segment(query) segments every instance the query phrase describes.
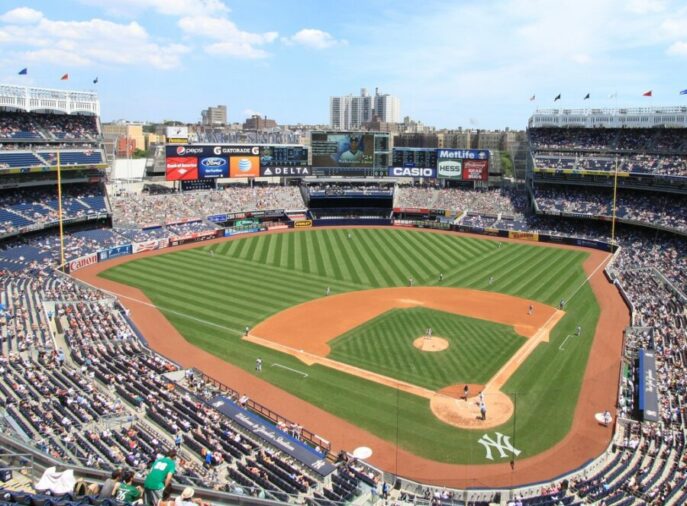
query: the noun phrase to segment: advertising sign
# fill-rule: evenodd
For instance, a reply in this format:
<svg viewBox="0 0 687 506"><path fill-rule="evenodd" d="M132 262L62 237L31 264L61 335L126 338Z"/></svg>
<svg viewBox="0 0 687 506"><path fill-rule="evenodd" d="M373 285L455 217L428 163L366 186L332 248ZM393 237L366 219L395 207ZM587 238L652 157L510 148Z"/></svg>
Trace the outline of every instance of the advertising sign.
<svg viewBox="0 0 687 506"><path fill-rule="evenodd" d="M653 351L648 351L644 349L639 349L638 372L639 385L638 392L639 396L638 403L639 410L642 414L643 420L648 421L659 421L659 407L657 385L657 377L655 355Z"/></svg>
<svg viewBox="0 0 687 506"><path fill-rule="evenodd" d="M261 167L260 171L260 175L264 177L298 177L307 176L311 175L311 171L310 167L304 166L280 167L273 167Z"/></svg>
<svg viewBox="0 0 687 506"><path fill-rule="evenodd" d="M98 257L97 253L93 253L83 256L69 262L69 272L74 272L87 266L92 265L98 263Z"/></svg>
<svg viewBox="0 0 687 506"><path fill-rule="evenodd" d="M389 167L388 172L388 177L417 177L436 178L437 174L437 169L433 168L424 167Z"/></svg>
<svg viewBox="0 0 687 506"><path fill-rule="evenodd" d="M298 221L294 221L294 227L297 228L305 228L312 227L312 220L302 220Z"/></svg>
<svg viewBox="0 0 687 506"><path fill-rule="evenodd" d="M216 145L187 144L183 145L170 145L166 146L166 157L185 156L195 156L199 158L217 156L238 155L247 155L260 156L260 147L251 145Z"/></svg>
<svg viewBox="0 0 687 506"><path fill-rule="evenodd" d="M168 244L168 238L158 239L141 242L132 244L132 252L135 254L140 252L149 251L166 248Z"/></svg>
<svg viewBox="0 0 687 506"><path fill-rule="evenodd" d="M225 178L229 176L229 163L227 157L220 157L215 156L211 157L199 158L198 169L199 169L198 173L200 178Z"/></svg>
<svg viewBox="0 0 687 506"><path fill-rule="evenodd" d="M124 256L132 254L132 245L130 244L118 246L104 250L98 252L99 261L104 261L108 259Z"/></svg>
<svg viewBox="0 0 687 506"><path fill-rule="evenodd" d="M469 149L437 149L437 159L450 159L473 160L489 160L489 150Z"/></svg>
<svg viewBox="0 0 687 506"><path fill-rule="evenodd" d="M210 404L219 412L256 436L304 465L321 476L327 476L336 470L335 466L326 460L325 455L312 448L279 429L274 425L240 407L225 396L217 396L210 400Z"/></svg>
<svg viewBox="0 0 687 506"><path fill-rule="evenodd" d="M232 156L230 159L230 177L234 178L245 177L260 177L260 160L258 156Z"/></svg>
<svg viewBox="0 0 687 506"><path fill-rule="evenodd" d="M463 160L463 180L474 181L478 180L485 181L488 179L488 161L484 160Z"/></svg>
<svg viewBox="0 0 687 506"><path fill-rule="evenodd" d="M166 180L170 181L177 180L194 180L198 179L198 161L196 157L168 157L166 161Z"/></svg>
<svg viewBox="0 0 687 506"><path fill-rule="evenodd" d="M508 233L508 237L512 239L517 239L535 241L535 242L539 241L539 236L537 232L533 232L519 231L510 230Z"/></svg>
<svg viewBox="0 0 687 506"><path fill-rule="evenodd" d="M462 160L443 160L437 163L437 174L439 178L448 179L462 179L463 175L462 168Z"/></svg>

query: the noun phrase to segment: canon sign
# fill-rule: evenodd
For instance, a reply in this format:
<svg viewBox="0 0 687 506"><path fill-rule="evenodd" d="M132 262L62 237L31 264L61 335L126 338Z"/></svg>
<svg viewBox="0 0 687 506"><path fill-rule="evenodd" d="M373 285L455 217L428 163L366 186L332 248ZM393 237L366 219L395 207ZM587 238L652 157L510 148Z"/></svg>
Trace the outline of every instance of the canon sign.
<svg viewBox="0 0 687 506"><path fill-rule="evenodd" d="M419 177L436 178L436 170L432 168L412 167L390 167L388 173L389 177Z"/></svg>

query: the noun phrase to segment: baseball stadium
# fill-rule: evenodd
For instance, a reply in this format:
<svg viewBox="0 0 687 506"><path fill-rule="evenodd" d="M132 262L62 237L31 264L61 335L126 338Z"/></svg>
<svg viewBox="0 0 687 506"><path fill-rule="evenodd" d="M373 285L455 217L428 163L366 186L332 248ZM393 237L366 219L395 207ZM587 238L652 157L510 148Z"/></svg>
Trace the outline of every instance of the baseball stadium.
<svg viewBox="0 0 687 506"><path fill-rule="evenodd" d="M687 107L534 111L522 141L522 173L505 178L498 152L487 148L407 146L385 131L311 131L303 144L287 135L248 133L220 141L211 132L188 125L169 127L147 160L112 160L104 136L97 92L61 91L0 84L1 317L0 364L0 490L5 504L116 505L132 501L99 497L98 491L122 469L128 483L143 485L147 470L165 454L176 460L169 492L207 504L425 504L448 505L525 504L684 504L687 500L683 410L687 316Z"/></svg>

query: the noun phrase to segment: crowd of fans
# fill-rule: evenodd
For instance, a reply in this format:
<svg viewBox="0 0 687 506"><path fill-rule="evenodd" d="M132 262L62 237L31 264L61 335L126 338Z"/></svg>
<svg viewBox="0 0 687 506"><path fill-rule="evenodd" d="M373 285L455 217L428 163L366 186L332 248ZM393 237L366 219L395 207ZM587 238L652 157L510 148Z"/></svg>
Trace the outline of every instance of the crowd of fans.
<svg viewBox="0 0 687 506"><path fill-rule="evenodd" d="M467 211L495 216L499 214L519 215L526 211L528 204L526 193L505 189L476 190L457 188L444 188L420 186L399 186L396 191L393 207L412 208L443 209L462 212Z"/></svg>
<svg viewBox="0 0 687 506"><path fill-rule="evenodd" d="M232 185L223 189L213 191L176 193L165 195L148 195L141 193L122 192L119 196L112 196L113 220L115 226L138 228L176 222L191 218L202 219L210 215L232 213L251 210L292 209L303 209L305 205L298 187L257 186L251 187Z"/></svg>
<svg viewBox="0 0 687 506"><path fill-rule="evenodd" d="M611 171L628 172L642 174L650 174L687 177L687 132L683 129L580 129L542 128L529 130L530 145L536 168L547 169L580 171L584 170Z"/></svg>
<svg viewBox="0 0 687 506"><path fill-rule="evenodd" d="M35 140L47 141L56 140L94 140L99 136L97 120L97 116L83 115L49 114L1 111L0 116L0 141Z"/></svg>
<svg viewBox="0 0 687 506"><path fill-rule="evenodd" d="M674 229L681 232L687 232L687 208L684 204L685 196L681 195L642 192L622 189L617 192L616 205L616 217L619 219L637 222ZM540 185L535 188L534 196L540 211L548 214L571 213L589 216L609 218L613 215L612 207L613 199L613 191L600 189Z"/></svg>

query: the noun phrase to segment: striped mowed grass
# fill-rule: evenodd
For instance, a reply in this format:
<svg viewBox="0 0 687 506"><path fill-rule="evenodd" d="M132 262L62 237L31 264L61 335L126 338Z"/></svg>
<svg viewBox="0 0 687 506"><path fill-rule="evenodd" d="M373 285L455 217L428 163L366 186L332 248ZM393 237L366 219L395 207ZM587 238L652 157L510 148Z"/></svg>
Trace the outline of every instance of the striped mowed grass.
<svg viewBox="0 0 687 506"><path fill-rule="evenodd" d="M512 327L436 310L419 308L393 309L353 329L330 342L331 350L329 358L433 390L456 384L485 384L524 342L525 338L516 334ZM415 339L426 334L430 327L435 340L438 336L447 340L449 346L446 350L430 353L421 351L412 345Z"/></svg>
<svg viewBox="0 0 687 506"><path fill-rule="evenodd" d="M555 306L562 297L568 300L567 313L551 334L551 343L540 345L504 387L504 391L517 399L517 420L496 429L505 434L516 432L522 458L543 451L561 439L570 427L592 339L582 339L566 343L565 354L558 350L559 343L579 325L593 336L599 310L582 267L586 252L515 243L503 243L466 236L397 229L353 229L332 229L315 229L281 234L258 235L135 260L110 269L100 275L142 289L188 341L250 372L258 355L265 364L277 363L308 372L307 381L283 368L265 366L261 377L298 396L422 456L445 462L477 464L488 462L474 432L453 428L437 420L430 411L427 400L316 365L308 367L295 358L240 340L243 329L293 305L324 296L328 286L332 294L372 288L407 286L411 276L417 286L445 286L489 290L535 300ZM499 343L489 352L498 356L508 344ZM392 356L392 350L384 349L382 354Z"/></svg>

